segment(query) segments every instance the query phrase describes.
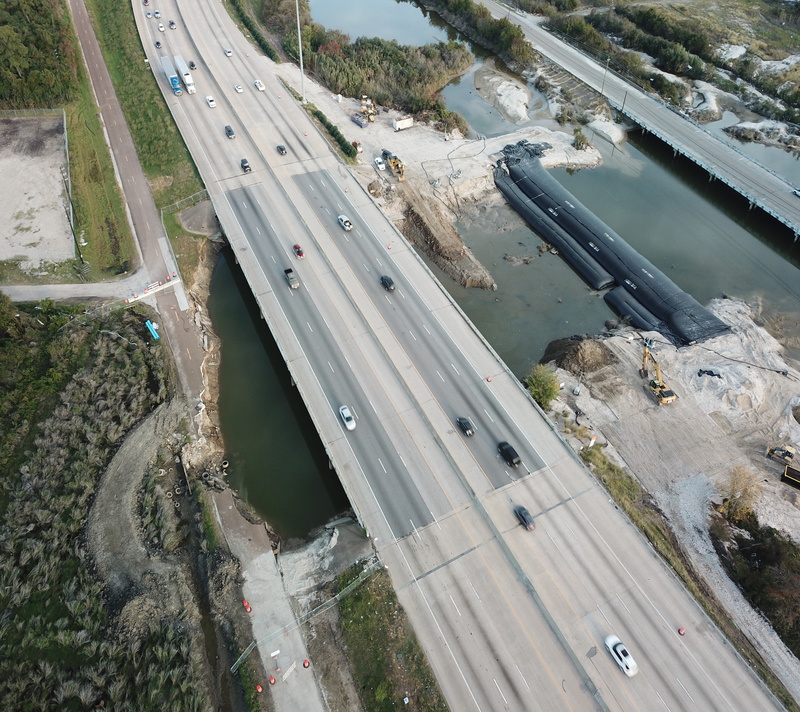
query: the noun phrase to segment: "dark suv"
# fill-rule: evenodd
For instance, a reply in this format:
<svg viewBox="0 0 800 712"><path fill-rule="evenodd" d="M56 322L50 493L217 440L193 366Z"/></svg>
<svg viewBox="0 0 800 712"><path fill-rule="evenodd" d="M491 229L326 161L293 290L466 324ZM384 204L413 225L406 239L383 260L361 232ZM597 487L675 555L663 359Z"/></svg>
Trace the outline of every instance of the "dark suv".
<svg viewBox="0 0 800 712"><path fill-rule="evenodd" d="M498 452L507 464L512 467L518 467L521 462L521 460L515 449L507 442L503 441L498 444Z"/></svg>
<svg viewBox="0 0 800 712"><path fill-rule="evenodd" d="M383 274L380 278L380 283L387 291L391 292L395 290L395 285L391 277Z"/></svg>
<svg viewBox="0 0 800 712"><path fill-rule="evenodd" d="M473 435L475 431L473 423L469 417L458 417L456 421L459 427L465 436L469 437Z"/></svg>
<svg viewBox="0 0 800 712"><path fill-rule="evenodd" d="M236 135L234 130L231 125L226 125L225 127L225 131L226 135L229 139L233 139Z"/></svg>
<svg viewBox="0 0 800 712"><path fill-rule="evenodd" d="M241 167L244 172L247 173L251 172L251 167L248 160L246 158L242 158L240 164L241 162Z"/></svg>

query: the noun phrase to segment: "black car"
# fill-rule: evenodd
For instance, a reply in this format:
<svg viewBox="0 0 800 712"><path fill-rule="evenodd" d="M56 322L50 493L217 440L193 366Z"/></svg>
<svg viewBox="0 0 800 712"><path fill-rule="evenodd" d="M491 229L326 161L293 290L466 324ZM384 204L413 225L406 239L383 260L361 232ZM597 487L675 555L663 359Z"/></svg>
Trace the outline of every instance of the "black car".
<svg viewBox="0 0 800 712"><path fill-rule="evenodd" d="M251 171L251 167L247 158L242 158L240 163L242 170L246 173L252 172Z"/></svg>
<svg viewBox="0 0 800 712"><path fill-rule="evenodd" d="M195 70L198 68L197 67L196 63L192 60L190 62L189 60L188 66L190 70Z"/></svg>
<svg viewBox="0 0 800 712"><path fill-rule="evenodd" d="M169 28L174 30L175 28L176 30L177 26L175 22L171 20L170 20L168 24Z"/></svg>
<svg viewBox="0 0 800 712"><path fill-rule="evenodd" d="M391 292L395 290L395 285L391 277L383 274L380 278L380 283L387 291Z"/></svg>
<svg viewBox="0 0 800 712"><path fill-rule="evenodd" d="M226 125L225 127L225 131L226 135L229 139L233 139L236 135L234 130L231 125Z"/></svg>
<svg viewBox="0 0 800 712"><path fill-rule="evenodd" d="M280 155L286 155L287 151L286 147L282 145L277 145L277 150Z"/></svg>
<svg viewBox="0 0 800 712"><path fill-rule="evenodd" d="M523 506L518 506L514 508L514 513L520 524L527 530L532 530L535 526L533 518L529 511Z"/></svg>
<svg viewBox="0 0 800 712"><path fill-rule="evenodd" d="M155 43L155 47L158 49L159 49L163 46L162 45L161 41L156 41Z"/></svg>
<svg viewBox="0 0 800 712"><path fill-rule="evenodd" d="M521 460L515 449L507 442L503 441L498 444L498 452L507 464L512 467L518 467L521 462Z"/></svg>
<svg viewBox="0 0 800 712"><path fill-rule="evenodd" d="M465 436L469 437L473 435L475 431L474 426L470 418L466 417L458 417L456 421L459 427Z"/></svg>

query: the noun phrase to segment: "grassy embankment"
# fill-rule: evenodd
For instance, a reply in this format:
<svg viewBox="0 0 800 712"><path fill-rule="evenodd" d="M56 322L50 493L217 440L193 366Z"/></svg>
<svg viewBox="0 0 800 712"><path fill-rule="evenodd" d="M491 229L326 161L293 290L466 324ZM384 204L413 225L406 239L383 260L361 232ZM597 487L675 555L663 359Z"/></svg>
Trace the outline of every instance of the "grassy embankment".
<svg viewBox="0 0 800 712"><path fill-rule="evenodd" d="M796 711L800 709L784 686L764 662L747 638L729 618L710 590L704 586L697 575L690 569L680 551L680 547L663 516L647 493L634 478L609 460L601 446L585 447L581 452L582 459L589 466L617 504L639 530L647 539L705 611L788 710ZM581 426L574 426L567 422L564 427L567 432L572 432L587 444L592 434Z"/></svg>
<svg viewBox="0 0 800 712"><path fill-rule="evenodd" d="M360 693L363 707L371 712L386 712L403 709L413 712L444 712L448 709L422 650L404 611L400 605L387 573L381 570L368 578L339 602L341 625L350 665ZM338 579L339 591L358 576L358 571L353 569ZM409 702L403 702L407 695Z"/></svg>
<svg viewBox="0 0 800 712"><path fill-rule="evenodd" d="M116 311L106 317L83 315L83 308L43 302L36 308L19 307L0 294L0 371L4 388L0 390L0 513L2 517L0 560L0 660L0 695L4 709L76 711L99 707L139 711L171 709L207 711L206 682L198 676L197 655L186 626L179 618L153 617L138 635L128 628L117 629L102 583L97 579L86 546L86 519L100 476L125 434L168 395L170 377L160 342L153 342L144 324L145 317L134 309ZM142 501L143 522L151 549L165 551L175 546L180 537L154 497L152 484L145 485Z"/></svg>

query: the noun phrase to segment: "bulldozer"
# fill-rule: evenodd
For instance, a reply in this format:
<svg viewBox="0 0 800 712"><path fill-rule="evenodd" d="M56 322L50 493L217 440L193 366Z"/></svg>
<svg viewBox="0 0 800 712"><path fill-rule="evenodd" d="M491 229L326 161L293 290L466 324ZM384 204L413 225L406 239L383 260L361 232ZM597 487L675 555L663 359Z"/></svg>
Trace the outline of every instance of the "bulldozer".
<svg viewBox="0 0 800 712"><path fill-rule="evenodd" d="M786 465L791 465L794 461L796 450L791 446L785 445L768 446L765 456Z"/></svg>
<svg viewBox="0 0 800 712"><path fill-rule="evenodd" d="M388 149L383 149L382 156L384 160L397 178L399 182L405 181L404 173L405 167L404 163Z"/></svg>
<svg viewBox="0 0 800 712"><path fill-rule="evenodd" d="M649 378L648 362L652 362L655 372L655 377L649 380L647 386L659 406L673 403L677 399L677 395L664 383L659 365L651 351L653 346L652 341L645 340L643 348L643 360L640 374L642 378Z"/></svg>
<svg viewBox="0 0 800 712"><path fill-rule="evenodd" d="M377 111L373 100L366 95L362 95L360 113L370 122L374 122Z"/></svg>

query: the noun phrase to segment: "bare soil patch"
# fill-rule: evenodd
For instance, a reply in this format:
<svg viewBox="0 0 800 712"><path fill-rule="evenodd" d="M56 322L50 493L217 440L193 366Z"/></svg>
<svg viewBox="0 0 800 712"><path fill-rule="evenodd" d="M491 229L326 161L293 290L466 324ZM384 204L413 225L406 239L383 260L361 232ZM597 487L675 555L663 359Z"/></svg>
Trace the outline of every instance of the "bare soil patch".
<svg viewBox="0 0 800 712"><path fill-rule="evenodd" d="M67 215L70 208L64 178L68 171L63 116L15 118L0 118L0 185L4 186L0 194L0 261L17 260L24 271L36 271L45 264L61 262L73 258L75 254L73 239Z"/></svg>

